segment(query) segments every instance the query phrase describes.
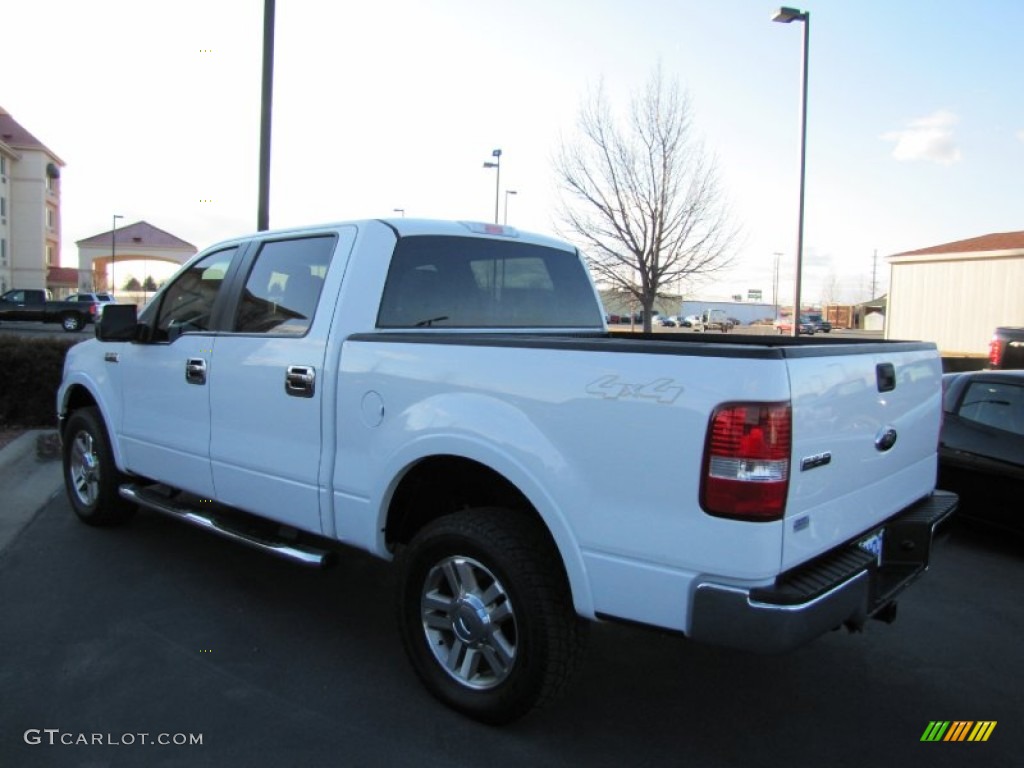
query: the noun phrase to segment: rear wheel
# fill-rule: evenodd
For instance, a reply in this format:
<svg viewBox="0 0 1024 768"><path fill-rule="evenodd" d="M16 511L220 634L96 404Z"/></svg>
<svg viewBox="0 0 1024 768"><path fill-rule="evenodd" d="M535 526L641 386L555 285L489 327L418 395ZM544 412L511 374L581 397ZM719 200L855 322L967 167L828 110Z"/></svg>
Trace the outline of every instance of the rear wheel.
<svg viewBox="0 0 1024 768"><path fill-rule="evenodd" d="M121 497L118 492L119 485L126 478L115 466L108 436L98 409L93 406L76 410L69 418L64 432L62 450L65 487L71 506L80 519L91 525L102 526L114 525L125 521L135 512L135 506Z"/></svg>
<svg viewBox="0 0 1024 768"><path fill-rule="evenodd" d="M450 707L474 719L493 724L507 723L554 699L569 680L584 649L587 624L575 614L567 581L555 547L538 521L522 513L501 509L477 509L456 513L434 521L417 534L400 558L399 624L403 642L414 669L433 695Z"/></svg>
<svg viewBox="0 0 1024 768"><path fill-rule="evenodd" d="M84 323L82 316L74 312L70 312L63 315L61 320L61 324L64 330L68 332L77 332L83 327Z"/></svg>

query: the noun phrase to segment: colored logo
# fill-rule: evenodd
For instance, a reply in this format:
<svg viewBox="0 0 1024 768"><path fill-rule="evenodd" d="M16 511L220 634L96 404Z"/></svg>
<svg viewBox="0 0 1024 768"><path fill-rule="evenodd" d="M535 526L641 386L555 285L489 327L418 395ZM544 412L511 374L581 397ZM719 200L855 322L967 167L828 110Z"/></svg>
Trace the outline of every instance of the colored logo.
<svg viewBox="0 0 1024 768"><path fill-rule="evenodd" d="M939 741L956 742L961 742L965 741L978 742L988 741L998 721L930 721L921 738L921 742L935 742Z"/></svg>

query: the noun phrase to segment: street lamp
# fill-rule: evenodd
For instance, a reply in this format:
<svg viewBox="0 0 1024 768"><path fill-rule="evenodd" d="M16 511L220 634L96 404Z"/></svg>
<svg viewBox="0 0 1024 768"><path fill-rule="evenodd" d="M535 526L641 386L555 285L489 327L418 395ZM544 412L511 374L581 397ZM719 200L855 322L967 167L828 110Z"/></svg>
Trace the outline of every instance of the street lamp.
<svg viewBox="0 0 1024 768"><path fill-rule="evenodd" d="M505 190L505 198L504 219L503 224L507 225L508 217L508 201L509 195L516 195L518 191L514 190Z"/></svg>
<svg viewBox="0 0 1024 768"><path fill-rule="evenodd" d="M405 216L405 209L403 208L395 208L394 207L393 212L398 213L404 218Z"/></svg>
<svg viewBox="0 0 1024 768"><path fill-rule="evenodd" d="M270 176L274 57L276 0L264 0L264 4L260 125L258 199L257 222L257 230L262 232L269 229Z"/></svg>
<svg viewBox="0 0 1024 768"><path fill-rule="evenodd" d="M780 258L783 254L780 252L774 252L773 294L773 300L775 319L778 322L779 316L778 288L779 280L779 262Z"/></svg>
<svg viewBox="0 0 1024 768"><path fill-rule="evenodd" d="M116 277L115 273L116 257L116 221L125 217L121 215L114 214L112 218L111 247L111 295L113 296L116 291Z"/></svg>
<svg viewBox="0 0 1024 768"><path fill-rule="evenodd" d="M792 336L799 336L799 321L801 310L801 275L803 247L806 152L806 133L809 37L809 12L783 6L773 15L772 20L781 23L789 23L793 21L801 21L804 25L802 67L801 141L798 222L798 234L796 254L796 269Z"/></svg>
<svg viewBox="0 0 1024 768"><path fill-rule="evenodd" d="M483 165L484 168L496 168L496 173L495 211L495 224L499 224L499 210L500 188L500 158L502 154L502 149L494 149L491 156L495 158L495 162L485 162Z"/></svg>

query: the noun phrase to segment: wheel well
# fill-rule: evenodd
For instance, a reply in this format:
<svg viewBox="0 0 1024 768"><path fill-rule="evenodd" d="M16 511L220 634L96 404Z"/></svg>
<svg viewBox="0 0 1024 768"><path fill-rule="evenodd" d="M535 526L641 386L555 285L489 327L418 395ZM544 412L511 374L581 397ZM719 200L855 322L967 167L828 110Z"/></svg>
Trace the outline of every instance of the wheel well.
<svg viewBox="0 0 1024 768"><path fill-rule="evenodd" d="M402 478L389 506L385 534L389 548L408 543L423 526L444 515L463 509L486 507L498 507L526 512L540 519L536 511L523 494L509 481L497 472L477 462L457 456L436 456L424 460L416 465Z"/></svg>
<svg viewBox="0 0 1024 768"><path fill-rule="evenodd" d="M96 406L97 404L91 393L85 387L79 386L74 386L69 390L64 411L65 418L77 410L85 407Z"/></svg>

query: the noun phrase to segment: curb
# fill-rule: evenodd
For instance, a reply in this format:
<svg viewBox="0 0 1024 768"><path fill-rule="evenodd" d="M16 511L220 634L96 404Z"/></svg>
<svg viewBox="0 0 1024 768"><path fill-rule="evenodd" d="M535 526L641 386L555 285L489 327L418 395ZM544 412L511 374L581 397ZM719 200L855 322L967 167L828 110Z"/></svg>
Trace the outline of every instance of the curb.
<svg viewBox="0 0 1024 768"><path fill-rule="evenodd" d="M63 484L59 447L55 431L50 429L34 429L24 433L0 450L0 498L5 499L0 515L0 550L6 548L39 511L55 496L60 492Z"/></svg>

